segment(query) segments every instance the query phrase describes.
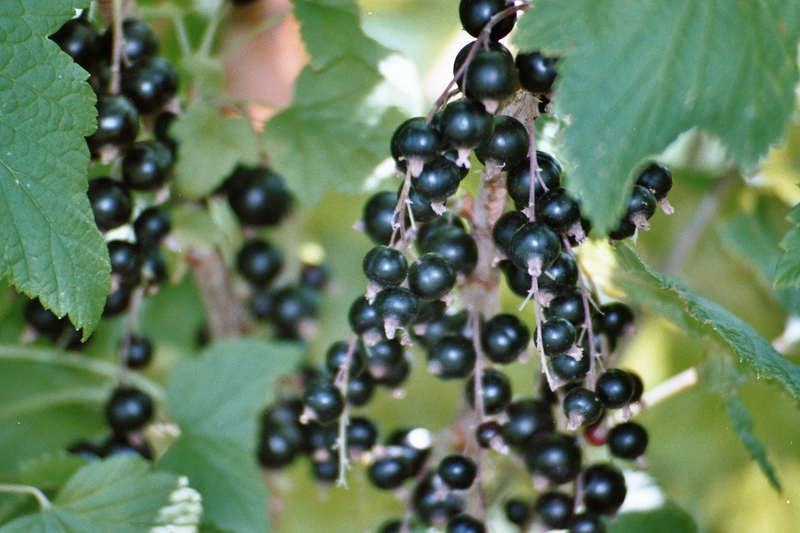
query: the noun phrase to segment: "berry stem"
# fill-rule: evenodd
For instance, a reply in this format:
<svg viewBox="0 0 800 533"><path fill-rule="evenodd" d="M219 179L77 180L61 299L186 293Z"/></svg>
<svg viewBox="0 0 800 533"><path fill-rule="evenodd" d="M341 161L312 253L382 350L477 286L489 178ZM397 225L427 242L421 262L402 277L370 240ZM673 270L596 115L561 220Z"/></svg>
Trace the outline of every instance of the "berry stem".
<svg viewBox="0 0 800 533"><path fill-rule="evenodd" d="M577 273L584 313L584 325L588 338L590 361L590 365L588 387L594 391L597 375L596 364L600 363L600 354L597 352L595 344L595 337L593 329L589 292L585 283L580 263L568 239L565 235L562 239L562 243L568 254L572 256L578 266Z"/></svg>
<svg viewBox="0 0 800 533"><path fill-rule="evenodd" d="M339 427L337 441L339 460L339 474L337 480L336 485L348 488L346 477L346 471L350 468L349 461L347 454L346 429L349 423L349 408L346 401L350 367L359 338L357 334L351 334L348 343L347 353L344 361L340 367L336 377L334 383L340 390L343 398L345 399L345 408L339 419Z"/></svg>
<svg viewBox="0 0 800 533"><path fill-rule="evenodd" d="M209 21L205 28L198 51L199 56L209 56L214 42L220 22L223 20L230 6L230 2L220 2L216 11Z"/></svg>
<svg viewBox="0 0 800 533"><path fill-rule="evenodd" d="M630 417L636 416L646 409L651 407L696 385L699 380L699 374L696 367L691 367L669 378L650 390L643 394L640 402L630 405ZM615 413L610 421L614 425L625 421L625 414L621 409Z"/></svg>
<svg viewBox="0 0 800 533"><path fill-rule="evenodd" d="M480 326L480 314L473 309L470 312L470 318L473 335L473 345L476 355L476 361L473 374L474 378L475 415L476 419L475 424L476 429L482 423L485 415L485 408L483 394L483 385L482 381L484 366L484 357L482 349ZM482 464L483 448L476 445L475 450L474 460L476 467L476 475L475 480L479 517L482 522L486 524L486 497L484 489Z"/></svg>
<svg viewBox="0 0 800 533"><path fill-rule="evenodd" d="M121 80L121 69L123 38L123 29L122 25L123 13L122 0L112 0L112 7L113 11L112 22L112 54L110 71L109 90L110 94L118 94L120 90Z"/></svg>
<svg viewBox="0 0 800 533"><path fill-rule="evenodd" d="M30 494L36 498L42 511L50 509L53 504L45 495L42 491L35 487L26 485L0 484L0 493L9 493Z"/></svg>

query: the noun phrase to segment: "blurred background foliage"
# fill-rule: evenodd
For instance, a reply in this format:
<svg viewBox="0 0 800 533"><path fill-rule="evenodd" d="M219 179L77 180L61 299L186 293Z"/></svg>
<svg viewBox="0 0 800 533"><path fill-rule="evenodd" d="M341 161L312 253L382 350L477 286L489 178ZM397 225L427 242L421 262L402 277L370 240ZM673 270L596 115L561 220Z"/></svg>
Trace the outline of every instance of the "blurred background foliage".
<svg viewBox="0 0 800 533"><path fill-rule="evenodd" d="M784 216L800 198L800 123L788 130L785 142L771 151L754 176L739 176L717 144L699 133L689 132L669 149L662 159L673 169L675 185L669 196L676 213L668 217L659 212L652 221L652 231L639 234L636 248L655 269L676 275L694 292L718 303L753 327L769 341L779 340L783 354L800 365L800 352L786 323L800 308L797 291L774 291L770 280L779 252L778 243L789 226ZM771 486L731 428L720 397L702 383L645 411L639 419L649 432L648 471L669 499L691 514L705 533L770 533L796 530L800 519L800 414L797 401L769 380L749 379L740 389L740 397L755 419L754 434L764 445L784 490L778 494ZM352 227L371 191L357 196L330 191L314 209L300 206L287 222L264 233L292 257L305 242L323 245L333 285L322 303L317 335L308 348L309 360L319 363L328 344L347 337L347 310L365 286L360 262L372 244ZM361 0L362 22L367 35L411 60L405 89L418 98L408 104L416 114L424 112L450 78L453 54L468 40L458 24L458 0ZM273 494L270 503L274 532L373 531L382 520L402 514L404 506L391 495L371 488L362 466L356 465L349 475L350 488L320 487L312 480L305 458L283 472L263 474ZM706 368L709 346L641 308L637 316L637 334L618 348L620 366L636 370L644 379L646 390L689 367ZM194 350L203 315L198 294L188 276L145 302L141 326L154 340L158 353L145 376L163 383L167 371L181 357ZM415 370L401 400L380 389L366 411L381 424L384 434L403 425L424 426L435 432L446 428L462 405L460 383L444 383L426 374L422 355L417 352ZM105 319L85 349L85 356L113 362L122 318ZM23 298L12 298L10 291L0 307L0 343L16 343L23 328ZM170 3L148 0L140 3L162 33L167 57L178 58L179 48L168 23L157 25ZM57 420L65 435L102 435L100 412L88 409L97 423L77 423L68 411ZM593 280L615 297L605 258L588 253L581 257ZM532 391L537 375L536 365L516 363L510 371L518 395ZM523 470L506 482L503 495L527 494L530 482ZM504 291L504 307L514 310L521 299ZM188 18L187 29L197 40L203 25ZM510 463L505 458L489 455L500 471ZM390 179L372 185L376 188L397 187ZM10 437L3 446L20 446Z"/></svg>

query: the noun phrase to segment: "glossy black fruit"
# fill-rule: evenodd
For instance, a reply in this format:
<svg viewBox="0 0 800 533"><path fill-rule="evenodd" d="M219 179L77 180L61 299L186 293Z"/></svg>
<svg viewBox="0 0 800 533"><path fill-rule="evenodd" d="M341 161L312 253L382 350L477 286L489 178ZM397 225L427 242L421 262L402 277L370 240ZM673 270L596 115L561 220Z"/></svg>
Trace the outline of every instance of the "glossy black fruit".
<svg viewBox="0 0 800 533"><path fill-rule="evenodd" d="M464 74L459 79L459 87L466 92L467 96L483 102L488 111L494 111L499 103L512 95L516 90L519 84L518 74L512 58L500 51L479 49L467 66ZM498 124L495 120L495 129Z"/></svg>
<svg viewBox="0 0 800 533"><path fill-rule="evenodd" d="M509 3L505 0L461 0L459 7L459 14L462 25L465 31L474 37L478 37L484 27L492 17L496 15L508 7ZM495 24L490 31L490 40L496 41L504 37L510 33L514 26L516 21L516 13L512 13Z"/></svg>
<svg viewBox="0 0 800 533"><path fill-rule="evenodd" d="M577 200L570 195L564 188L551 188L537 200L536 209L538 219L546 224L557 233L564 233L574 225L580 223L580 209Z"/></svg>
<svg viewBox="0 0 800 533"><path fill-rule="evenodd" d="M506 501L505 510L506 518L511 522L523 528L530 520L532 515L532 511L530 503L519 498L513 498Z"/></svg>
<svg viewBox="0 0 800 533"><path fill-rule="evenodd" d="M633 325L634 316L632 310L625 304L621 302L614 302L601 306L596 316L595 324L598 332L604 333L612 338L616 338L630 332Z"/></svg>
<svg viewBox="0 0 800 533"><path fill-rule="evenodd" d="M408 271L408 265L405 256L400 250L382 245L373 248L366 254L362 263L362 268L367 278L373 283L381 287L392 287L400 285L405 279Z"/></svg>
<svg viewBox="0 0 800 533"><path fill-rule="evenodd" d="M556 295L567 294L575 287L578 280L578 267L576 262L572 255L562 250L556 259L542 274L538 276L538 287L540 291L544 291Z"/></svg>
<svg viewBox="0 0 800 533"><path fill-rule="evenodd" d="M123 285L137 285L141 278L142 257L139 247L135 244L121 240L114 240L107 243L109 256L111 267L111 272L119 277L120 281Z"/></svg>
<svg viewBox="0 0 800 533"><path fill-rule="evenodd" d="M408 272L409 289L422 300L436 300L448 294L456 283L456 270L451 261L439 253L427 253L422 255L410 265Z"/></svg>
<svg viewBox="0 0 800 533"><path fill-rule="evenodd" d="M635 459L643 455L648 445L648 434L644 427L635 422L625 422L614 427L608 432L607 443L613 456L628 459Z"/></svg>
<svg viewBox="0 0 800 533"><path fill-rule="evenodd" d="M128 368L135 369L140 369L146 367L152 359L153 349L152 344L149 338L142 334L132 334L130 338L125 362Z"/></svg>
<svg viewBox="0 0 800 533"><path fill-rule="evenodd" d="M471 339L455 333L450 333L441 337L428 347L427 354L428 368L431 373L443 380L464 378L470 375L473 371L476 359L476 354Z"/></svg>
<svg viewBox="0 0 800 533"><path fill-rule="evenodd" d="M573 514L574 500L572 496L556 491L550 491L540 495L536 501L534 507L538 520L550 528L555 529L563 529L567 527Z"/></svg>
<svg viewBox="0 0 800 533"><path fill-rule="evenodd" d="M444 528L448 521L453 517L463 512L466 507L466 502L462 496L453 491L439 490L442 484L434 484L435 478L429 477L418 485L412 496L412 503L414 510L421 521L428 525Z"/></svg>
<svg viewBox="0 0 800 533"><path fill-rule="evenodd" d="M569 421L568 429L574 429L580 426L590 426L599 420L603 413L603 406L597 394L583 387L575 387L567 392L564 397L562 406L564 414Z"/></svg>
<svg viewBox="0 0 800 533"><path fill-rule="evenodd" d="M336 341L330 345L326 352L325 363L325 367L330 374L335 376L347 363L349 379L355 378L361 374L366 367L364 351L360 344L356 344L350 357L349 363L347 362L348 346L348 341Z"/></svg>
<svg viewBox="0 0 800 533"><path fill-rule="evenodd" d="M376 193L368 200L364 206L362 217L365 232L375 244L384 245L388 245L392 236L393 230L393 224L395 220L394 212L398 201L398 193L390 191L386 191Z"/></svg>
<svg viewBox="0 0 800 533"><path fill-rule="evenodd" d="M545 355L552 356L566 354L575 343L577 337L575 327L567 319L560 317L551 317L541 323L542 345Z"/></svg>
<svg viewBox="0 0 800 533"><path fill-rule="evenodd" d="M260 167L239 167L230 179L228 186L228 198L231 208L243 224L258 226L275 225L289 212L292 202L292 197L281 177L269 169Z"/></svg>
<svg viewBox="0 0 800 533"><path fill-rule="evenodd" d="M258 460L262 467L269 468L281 468L287 466L293 462L299 451L298 443L293 440L292 438L281 426L270 424L261 431L258 453Z"/></svg>
<svg viewBox="0 0 800 533"><path fill-rule="evenodd" d="M486 529L482 522L473 516L465 514L460 514L453 517L448 521L446 528L446 533L486 533Z"/></svg>
<svg viewBox="0 0 800 533"><path fill-rule="evenodd" d="M529 140L527 131L524 125L515 118L503 115L495 115L494 120L494 130L490 139L475 149L475 153L478 159L484 164L488 161L508 167L515 165L524 160L529 148Z"/></svg>
<svg viewBox="0 0 800 533"><path fill-rule="evenodd" d="M293 340L300 338L302 324L306 321L312 319L316 316L318 303L318 294L313 291L303 287L290 285L277 290L272 293L272 301L269 318L277 328L277 334L280 338Z"/></svg>
<svg viewBox="0 0 800 533"><path fill-rule="evenodd" d="M509 257L517 268L526 272L532 276L538 276L549 268L559 256L561 245L558 236L547 226L540 222L528 222L515 232L510 245L511 253Z"/></svg>
<svg viewBox="0 0 800 533"><path fill-rule="evenodd" d="M310 384L303 397L303 402L306 409L310 412L312 419L322 424L334 421L341 415L344 409L344 400L340 391L334 384L327 380L323 380L318 382Z"/></svg>
<svg viewBox="0 0 800 533"><path fill-rule="evenodd" d="M456 454L448 456L441 460L437 468L437 472L442 481L450 487L454 489L468 489L472 484L475 479L477 468L475 463L471 458L461 455Z"/></svg>
<svg viewBox="0 0 800 533"><path fill-rule="evenodd" d="M487 369L483 371L481 382L482 395L483 399L484 413L488 415L497 414L506 408L511 401L512 395L511 383L508 377L500 371L493 369ZM467 381L465 388L466 397L470 405L475 409L475 378L474 375Z"/></svg>
<svg viewBox="0 0 800 533"><path fill-rule="evenodd" d="M425 202L432 203L441 203L445 201L457 191L461 180L461 174L459 169L454 162L443 156L437 156L425 164L417 177L413 179L411 184L413 189Z"/></svg>
<svg viewBox="0 0 800 533"><path fill-rule="evenodd" d="M655 213L657 205L657 201L655 197L649 190L639 185L634 185L632 191L629 201L625 218L638 227L647 229L647 225L646 221Z"/></svg>
<svg viewBox="0 0 800 533"><path fill-rule="evenodd" d="M52 40L77 63L86 70L89 70L97 58L98 52L98 33L91 24L82 17L69 20L55 33L49 37Z"/></svg>
<svg viewBox="0 0 800 533"><path fill-rule="evenodd" d="M423 253L436 253L440 254L449 260L455 268L457 272L466 276L470 275L477 265L478 255L477 245L473 237L461 228L450 226L436 230L428 236L420 246Z"/></svg>
<svg viewBox="0 0 800 533"><path fill-rule="evenodd" d="M628 373L623 370L615 368L611 368L600 375L596 384L596 392L600 402L607 408L619 408L629 404L634 392L634 384L633 380Z"/></svg>
<svg viewBox="0 0 800 533"><path fill-rule="evenodd" d="M653 194L657 201L659 201L667 197L669 191L672 187L673 182L670 170L664 165L657 163L652 163L645 168L637 179L636 184L647 188Z"/></svg>
<svg viewBox="0 0 800 533"><path fill-rule="evenodd" d="M405 327L412 323L416 317L419 310L419 299L412 291L403 287L391 287L383 290L378 293L375 299L375 306L384 323L391 322L390 327Z"/></svg>
<svg viewBox="0 0 800 533"><path fill-rule="evenodd" d="M529 221L527 216L518 211L509 211L500 216L492 230L492 238L495 245L502 254L509 256L511 252L510 244L514 233L521 227Z"/></svg>
<svg viewBox="0 0 800 533"><path fill-rule="evenodd" d="M526 452L524 457L527 470L533 475L544 477L553 485L559 485L574 480L580 471L581 461L581 450L573 437L559 433L551 433L540 436Z"/></svg>
<svg viewBox="0 0 800 533"><path fill-rule="evenodd" d="M568 383L578 382L587 375L590 369L590 356L587 350L579 360L569 355L559 355L551 358L550 362L551 364L553 375L559 379Z"/></svg>
<svg viewBox="0 0 800 533"><path fill-rule="evenodd" d="M364 417L351 417L345 432L348 451L357 451L362 452L370 450L377 442L378 438L378 427L371 419Z"/></svg>
<svg viewBox="0 0 800 533"><path fill-rule="evenodd" d="M283 265L283 256L280 250L265 240L257 239L246 242L239 251L237 257L237 268L244 278L257 287L263 287L273 280L280 271Z"/></svg>
<svg viewBox="0 0 800 533"><path fill-rule="evenodd" d="M522 451L529 447L537 436L555 430L555 420L550 407L545 401L530 398L516 401L510 404L506 411L509 419L503 428L503 437L506 443L515 448Z"/></svg>
<svg viewBox="0 0 800 533"><path fill-rule="evenodd" d="M165 105L168 101L174 97L178 89L178 76L177 72L170 62L164 57L147 57L139 60L123 72L122 79L122 91L135 105L141 114L148 114L157 111Z"/></svg>
<svg viewBox="0 0 800 533"><path fill-rule="evenodd" d="M485 354L492 362L503 364L510 363L518 359L524 352L530 340L530 330L516 315L503 313L496 315L488 320L483 324L481 336L481 344Z"/></svg>
<svg viewBox="0 0 800 533"><path fill-rule="evenodd" d="M584 512L582 513L576 514L569 520L568 529L569 533L606 533L606 528L600 515L592 512Z"/></svg>
<svg viewBox="0 0 800 533"><path fill-rule="evenodd" d="M625 500L627 489L624 477L618 468L610 464L602 463L589 466L581 473L581 482L583 490L583 500L588 511L603 514L610 514L615 512Z"/></svg>
<svg viewBox="0 0 800 533"><path fill-rule="evenodd" d="M415 160L423 163L428 162L437 157L444 148L440 132L432 124L426 124L422 121L407 121L402 124L396 132L395 141L393 142L400 157L410 161Z"/></svg>
<svg viewBox="0 0 800 533"><path fill-rule="evenodd" d="M174 160L173 154L168 146L157 140L150 140L136 142L125 154L122 164L122 180L129 188L137 190L152 190L161 187L167 179Z"/></svg>
<svg viewBox="0 0 800 533"><path fill-rule="evenodd" d="M474 99L464 98L447 104L442 114L440 128L449 145L461 150L471 150L485 142L491 136L494 126L494 122L491 114L487 112L483 104Z"/></svg>
<svg viewBox="0 0 800 533"><path fill-rule="evenodd" d="M398 369L407 364L403 347L398 339L382 339L371 346L365 346L359 350L363 349L365 363L370 375L377 380L382 380Z"/></svg>
<svg viewBox="0 0 800 533"><path fill-rule="evenodd" d="M582 295L580 289L576 288L571 291L557 296L550 301L549 305L544 311L546 318L559 317L567 319L576 329L582 326L585 320L585 310Z"/></svg>
<svg viewBox="0 0 800 533"><path fill-rule="evenodd" d="M527 90L535 94L549 93L557 76L556 67L557 57L552 57L544 56L537 52L530 53L519 53L515 59L515 63L519 73L520 84Z"/></svg>
<svg viewBox="0 0 800 533"><path fill-rule="evenodd" d="M133 226L137 244L142 248L153 248L159 245L171 230L172 226L172 220L169 214L164 209L155 206L151 206L142 211L135 220Z"/></svg>
<svg viewBox="0 0 800 533"><path fill-rule="evenodd" d="M121 184L107 177L95 179L89 182L88 196L97 226L102 231L108 231L129 222L132 211L133 203L129 193Z"/></svg>
<svg viewBox="0 0 800 533"><path fill-rule="evenodd" d="M480 424L479 424L475 431L476 441L483 449L489 449L493 447L495 443L503 443L503 427L497 421L491 420Z"/></svg>
<svg viewBox="0 0 800 533"><path fill-rule="evenodd" d="M509 196L520 206L528 206L531 182L530 163L530 158L526 157L508 169L506 180ZM558 188L561 183L561 167L552 155L541 151L537 151L537 164L539 168L538 176L533 181L535 198L539 198L547 190Z"/></svg>
<svg viewBox="0 0 800 533"><path fill-rule="evenodd" d="M379 313L375 303L369 303L365 297L359 296L354 301L349 310L349 324L352 330L357 334L361 335L369 333L376 333L381 336L383 329L383 320Z"/></svg>
<svg viewBox="0 0 800 533"><path fill-rule="evenodd" d="M67 321L62 318L57 317L51 310L44 308L40 300L37 298L29 301L26 305L24 312L24 316L26 323L34 328L39 334L46 335L56 340L61 334Z"/></svg>
<svg viewBox="0 0 800 533"><path fill-rule="evenodd" d="M134 104L125 95L100 95L96 103L97 115L97 129L91 136L87 137L87 142L92 153L96 157L103 146L111 145L121 150L125 150L133 144L139 132L139 113Z"/></svg>
<svg viewBox="0 0 800 533"><path fill-rule="evenodd" d="M158 54L159 44L158 38L147 22L137 19L128 19L123 21L123 53L128 62L134 62L141 58L152 56ZM109 43L107 47L110 51L111 30L104 35L104 39Z"/></svg>
<svg viewBox="0 0 800 533"><path fill-rule="evenodd" d="M153 401L149 395L135 388L117 388L106 404L105 409L106 421L114 432L121 434L138 429L145 425L152 417L154 409Z"/></svg>
<svg viewBox="0 0 800 533"><path fill-rule="evenodd" d="M354 406L361 406L365 405L371 400L374 390L375 382L369 373L365 372L360 375L349 379L347 384L347 388L345 398L348 404Z"/></svg>

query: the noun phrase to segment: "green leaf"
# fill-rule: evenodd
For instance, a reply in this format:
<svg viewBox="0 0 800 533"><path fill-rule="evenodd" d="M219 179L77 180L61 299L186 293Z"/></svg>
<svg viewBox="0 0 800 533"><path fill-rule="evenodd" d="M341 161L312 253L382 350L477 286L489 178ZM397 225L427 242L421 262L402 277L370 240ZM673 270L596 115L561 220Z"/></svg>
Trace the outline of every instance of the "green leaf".
<svg viewBox="0 0 800 533"><path fill-rule="evenodd" d="M205 350L198 358L185 358L169 374L167 392L167 410L182 431L179 439L158 462L159 468L188 476L193 487L202 494L205 512L203 520L235 533L254 533L268 531L265 507L266 489L261 480L255 457L258 415L272 397L273 382L278 375L294 370L302 350L293 344L246 339L216 343Z"/></svg>
<svg viewBox="0 0 800 533"><path fill-rule="evenodd" d="M787 220L792 223L797 225L789 230L781 241L780 246L784 251L777 263L774 276L774 287L781 288L789 287L800 288L800 204L794 206L787 216Z"/></svg>
<svg viewBox="0 0 800 533"><path fill-rule="evenodd" d="M179 486L175 476L166 473L152 472L150 464L138 457L120 456L90 464L77 471L70 479L54 500L52 506L36 514L17 519L0 529L0 533L105 533L112 531L119 533L149 533L153 527L160 525L158 520L159 510L168 504L171 493Z"/></svg>
<svg viewBox="0 0 800 533"><path fill-rule="evenodd" d="M749 325L720 306L689 291L681 281L674 277L656 272L642 260L638 253L630 246L626 244L617 246L616 253L619 269L613 283L628 294L631 299L649 307L658 315L703 338L709 337L732 352L739 360L747 363L758 376L777 380L795 399L800 399L800 366L794 364L777 352L766 339L761 336Z"/></svg>
<svg viewBox="0 0 800 533"><path fill-rule="evenodd" d="M357 3L353 0L294 0L294 13L301 25L301 33L311 58L297 80L292 105L265 124L264 146L275 169L285 177L291 189L304 192L299 197L304 203L315 205L328 187L348 193L360 192L366 179L389 154L389 141L394 130L405 117L396 107L381 71L382 62L390 60L392 52L366 36L361 29Z"/></svg>
<svg viewBox="0 0 800 533"><path fill-rule="evenodd" d="M199 199L208 195L219 187L235 168L237 164L256 164L259 159L259 150L258 139L249 121L241 117L222 116L213 106L201 100L196 100L189 105L184 114L171 125L170 132L180 144L180 156L177 161L175 183L178 193L191 199Z"/></svg>
<svg viewBox="0 0 800 533"><path fill-rule="evenodd" d="M318 71L305 68L297 80L293 105L272 118L265 126L264 145L275 169L283 175L291 189L304 192L298 198L311 206L318 201L329 186L341 192L354 193L361 192L364 181L389 154L389 141L394 130L404 118L399 109L369 102L373 89L384 79L375 68L357 57L344 56Z"/></svg>
<svg viewBox="0 0 800 533"><path fill-rule="evenodd" d="M731 394L725 402L725 410L733 428L745 446L756 460L760 468L772 486L780 493L781 487L774 470L767 457L765 448L752 432L753 426L753 420L752 416L736 394Z"/></svg>
<svg viewBox="0 0 800 533"><path fill-rule="evenodd" d="M794 88L798 81L797 45L800 34L800 18L795 0L745 0L733 3L726 0L641 0L575 1L537 0L535 7L521 17L514 42L523 51L539 50L564 56L558 62L559 80L554 101L556 112L569 120L562 140L563 155L571 168L564 182L583 199L582 210L600 232L611 229L622 211L634 178L633 169L644 159L660 153L682 133L696 126L717 136L737 163L751 169L772 143L778 141L794 111Z"/></svg>
<svg viewBox="0 0 800 533"><path fill-rule="evenodd" d="M57 455L47 454L37 459L24 462L19 468L18 482L25 485L34 486L44 491L53 491L60 490L77 471L87 464L86 460L78 456L62 452Z"/></svg>
<svg viewBox="0 0 800 533"><path fill-rule="evenodd" d="M0 447L4 450L0 457L0 475L12 477L22 461L40 458L44 454L63 450L75 441L106 433L107 429L104 419L103 408L118 377L119 365L61 351L19 346L0 345L0 374L4 383L0 390ZM164 395L143 377L131 374L131 383L157 399Z"/></svg>
<svg viewBox="0 0 800 533"><path fill-rule="evenodd" d="M45 306L60 316L68 315L75 326L84 329L84 339L88 337L99 321L110 286L110 269L106 247L96 226L86 193L89 153L84 137L94 132L95 96L86 81L87 74L47 38L76 13L75 8L89 6L89 0L7 0L0 3L0 146L0 228L0 271L21 291L40 298Z"/></svg>
<svg viewBox="0 0 800 533"><path fill-rule="evenodd" d="M667 503L666 505L657 509L647 511L627 512L619 514L614 521L609 524L608 533L697 533L698 527L693 517L673 503Z"/></svg>

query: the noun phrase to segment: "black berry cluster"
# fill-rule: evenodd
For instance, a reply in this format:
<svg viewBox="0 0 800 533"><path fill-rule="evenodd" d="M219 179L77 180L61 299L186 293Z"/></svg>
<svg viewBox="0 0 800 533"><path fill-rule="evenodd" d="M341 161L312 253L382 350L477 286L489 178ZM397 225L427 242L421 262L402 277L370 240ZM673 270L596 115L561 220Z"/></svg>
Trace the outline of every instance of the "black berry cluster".
<svg viewBox="0 0 800 533"><path fill-rule="evenodd" d="M465 30L477 39L457 53L453 82L427 117L414 117L397 126L389 146L401 184L370 196L356 225L374 244L363 260L366 291L350 305L350 336L329 346L322 368L302 371L299 387L265 411L259 457L263 466L276 470L303 454L310 457L315 478L324 482L343 479L347 462L358 460L375 488L395 491L413 513L383 523L379 532L404 532L421 525L458 533L486 532L485 505L504 504L507 518L522 531L564 529L573 533L606 531L606 517L613 516L625 500L627 488L623 472L634 459L641 467L648 440L645 428L629 419L642 394L642 381L635 373L613 367L615 345L633 331L634 312L624 302L604 302L585 282L576 249L590 237L591 223L582 216L580 202L562 183L564 170L553 154L536 149L534 120L547 111L556 78L556 59L533 52L514 55L498 41L513 29L519 5L507 0L461 0L460 15ZM425 428L399 428L381 442L377 423L364 414L376 384L397 391L410 375L416 354L424 358L426 371L441 380L463 382L463 410L446 435L433 435ZM658 203L669 213L670 172L662 164L650 163L636 181L622 225L645 229ZM535 491L522 496L503 493L498 502L486 502L483 485L497 482L483 454L512 457L508 464L523 465ZM505 368L513 362L537 359L540 369L529 390L515 394ZM510 290L534 306L534 319L500 309L498 298L501 271ZM476 193L470 194L461 182L469 178L473 155L484 167ZM605 447L608 461L588 460L590 446ZM466 513L484 505L477 516ZM612 242L623 237L612 231Z"/></svg>

